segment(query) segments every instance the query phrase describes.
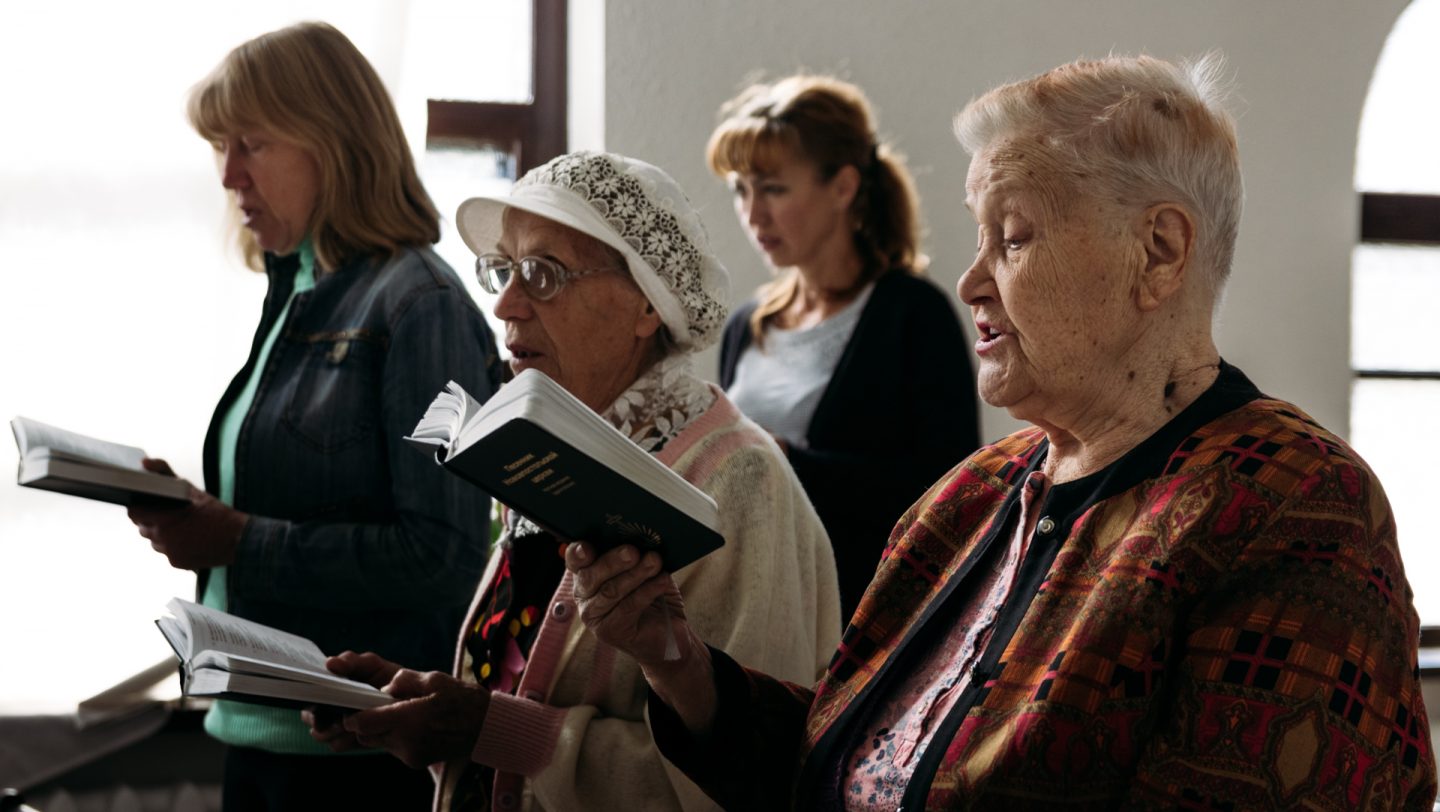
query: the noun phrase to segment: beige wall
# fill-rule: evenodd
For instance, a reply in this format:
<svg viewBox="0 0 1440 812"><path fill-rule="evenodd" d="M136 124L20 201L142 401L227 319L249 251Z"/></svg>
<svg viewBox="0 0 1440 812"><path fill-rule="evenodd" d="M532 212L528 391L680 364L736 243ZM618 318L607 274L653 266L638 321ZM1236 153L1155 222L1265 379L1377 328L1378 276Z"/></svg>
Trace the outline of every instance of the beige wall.
<svg viewBox="0 0 1440 812"><path fill-rule="evenodd" d="M1195 2L1191 0L983 0L947 2L843 0L607 0L602 29L604 80L588 84L604 97L587 106L603 120L584 146L600 145L654 162L672 172L703 212L718 251L733 273L733 301L740 302L767 274L733 216L727 194L705 168L702 152L718 106L756 69L775 76L800 68L837 73L865 87L880 112L882 132L910 156L926 209L934 278L951 291L974 251L974 228L964 210L962 186L967 160L950 135L950 117L971 97L1000 82L1030 75L1079 56L1142 52L1175 59L1217 47L1227 55L1238 85L1232 108L1237 114L1248 195L1234 275L1217 329L1221 352L1269 393L1295 401L1331 428L1344 433L1348 417L1349 259L1358 223L1353 177L1357 124L1376 58L1404 0L1292 0ZM1002 412L987 410L983 434L996 437L1015 424Z"/></svg>

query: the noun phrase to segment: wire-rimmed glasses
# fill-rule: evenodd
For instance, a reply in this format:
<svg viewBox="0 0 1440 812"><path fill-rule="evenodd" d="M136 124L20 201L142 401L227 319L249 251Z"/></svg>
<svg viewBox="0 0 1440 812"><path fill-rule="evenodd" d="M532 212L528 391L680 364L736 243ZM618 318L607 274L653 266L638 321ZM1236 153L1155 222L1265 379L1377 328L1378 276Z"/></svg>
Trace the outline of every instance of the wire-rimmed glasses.
<svg viewBox="0 0 1440 812"><path fill-rule="evenodd" d="M555 261L540 257L528 256L515 260L500 254L482 254L476 260L476 274L482 289L491 294L500 294L509 283L517 268L520 281L527 296L538 301L544 301L554 298L566 284L575 279L594 274L622 270L617 268L605 268L582 270L568 270Z"/></svg>

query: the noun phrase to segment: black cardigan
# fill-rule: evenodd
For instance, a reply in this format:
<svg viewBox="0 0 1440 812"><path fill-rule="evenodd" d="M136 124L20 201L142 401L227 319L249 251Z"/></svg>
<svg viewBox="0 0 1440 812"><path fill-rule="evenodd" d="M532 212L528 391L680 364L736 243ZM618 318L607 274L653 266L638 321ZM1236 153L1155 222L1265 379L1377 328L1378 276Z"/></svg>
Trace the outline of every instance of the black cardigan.
<svg viewBox="0 0 1440 812"><path fill-rule="evenodd" d="M978 447L978 417L975 380L963 331L949 299L934 283L898 270L880 276L806 431L807 448L790 447L789 459L828 532L836 555L843 616L848 619L872 578L881 553L897 520L934 482ZM730 389L739 359L752 340L749 321L758 303L752 300L731 315L721 343L720 385Z"/></svg>

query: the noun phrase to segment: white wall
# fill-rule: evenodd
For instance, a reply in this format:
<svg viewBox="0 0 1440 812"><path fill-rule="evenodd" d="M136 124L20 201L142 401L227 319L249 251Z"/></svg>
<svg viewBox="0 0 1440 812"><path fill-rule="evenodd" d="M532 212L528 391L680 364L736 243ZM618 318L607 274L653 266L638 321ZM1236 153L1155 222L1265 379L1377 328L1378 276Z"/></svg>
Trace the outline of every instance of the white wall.
<svg viewBox="0 0 1440 812"><path fill-rule="evenodd" d="M608 0L604 29L604 147L654 162L672 172L704 214L717 250L731 270L736 304L767 276L736 221L726 191L704 166L703 150L719 106L757 69L772 77L803 68L836 73L864 87L879 111L881 131L909 155L926 209L933 277L951 291L973 254L975 230L962 205L966 157L950 135L950 118L968 99L1001 82L1031 75L1080 56L1144 52L1174 60L1217 47L1228 56L1238 91L1231 107L1237 115L1248 196L1234 275L1217 329L1220 350L1270 394L1294 401L1334 431L1347 431L1349 382L1349 263L1359 224L1353 174L1357 126L1373 65L1405 0L1272 0L1263 4L1242 0L1107 0L1103 4L1048 0L959 0L951 2L841 0ZM996 437L1016 424L993 408L984 417L984 436ZM713 375L713 353L703 368Z"/></svg>

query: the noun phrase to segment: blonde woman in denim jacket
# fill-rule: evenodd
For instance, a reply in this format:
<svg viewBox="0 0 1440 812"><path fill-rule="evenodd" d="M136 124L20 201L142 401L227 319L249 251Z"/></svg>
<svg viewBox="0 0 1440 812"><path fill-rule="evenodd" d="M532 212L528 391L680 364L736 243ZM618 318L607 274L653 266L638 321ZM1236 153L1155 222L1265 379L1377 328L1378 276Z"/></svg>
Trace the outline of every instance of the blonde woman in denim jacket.
<svg viewBox="0 0 1440 812"><path fill-rule="evenodd" d="M194 489L190 506L174 510L132 509L130 518L173 566L197 571L199 596L204 604L311 638L325 651L370 650L433 668L448 666L454 633L487 558L488 500L400 442L436 394L451 378L482 399L498 386L500 368L492 334L453 271L428 246L439 239L438 216L419 180L390 100L373 69L341 32L312 22L266 34L237 47L192 93L187 114L196 130L215 146L224 188L232 192L246 258L267 274L269 286L249 357L217 406L204 447L205 492ZM430 779L381 754L337 758L310 738L297 710L217 701L206 717L206 731L228 745L223 793L226 809L423 808L429 804ZM150 468L169 471L164 461L150 460Z"/></svg>

